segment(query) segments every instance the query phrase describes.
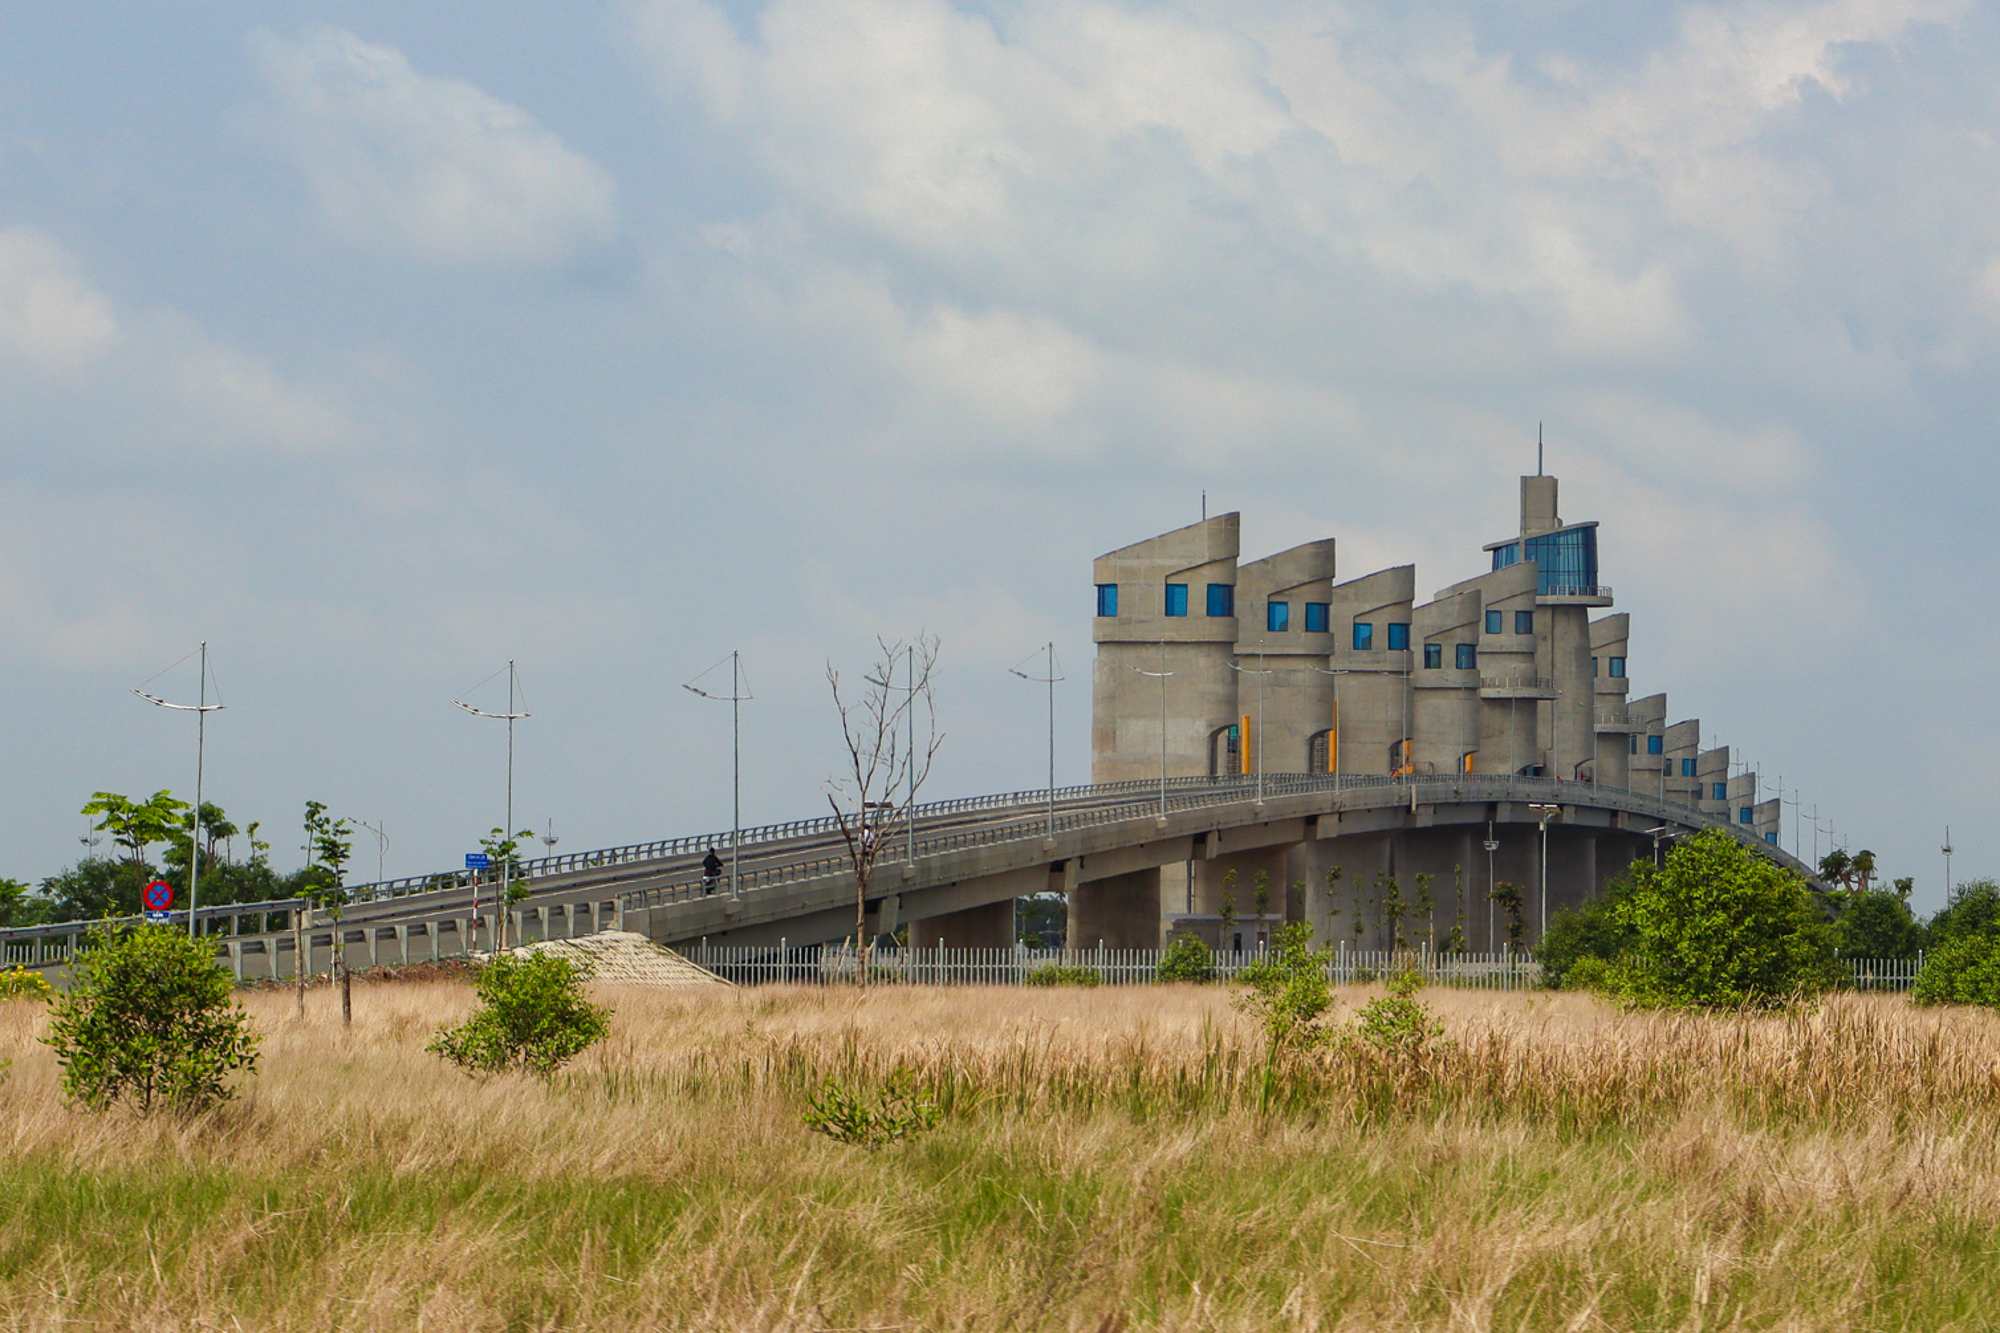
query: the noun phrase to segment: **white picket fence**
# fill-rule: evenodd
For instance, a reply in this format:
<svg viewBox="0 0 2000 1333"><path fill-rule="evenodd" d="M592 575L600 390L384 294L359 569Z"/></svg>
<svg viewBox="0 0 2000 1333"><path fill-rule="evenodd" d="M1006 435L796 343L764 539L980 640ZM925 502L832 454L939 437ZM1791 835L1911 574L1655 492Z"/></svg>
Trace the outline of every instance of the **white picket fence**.
<svg viewBox="0 0 2000 1333"><path fill-rule="evenodd" d="M874 949L869 958L870 984L941 985L1024 985L1038 969L1058 967L1086 971L1105 985L1141 985L1156 982L1162 949L1110 949L1054 950L1018 948L939 948ZM1540 966L1529 953L1436 953L1426 949L1391 951L1350 949L1342 945L1328 953L1329 980L1341 985L1370 983L1397 971L1415 970L1427 986L1506 991L1532 990L1542 985ZM853 946L768 947L711 945L705 941L681 951L692 961L737 984L854 984L857 968ZM1857 991L1909 991L1922 965L1921 956L1911 959L1845 959ZM1261 950L1214 954L1215 980L1227 981L1270 955Z"/></svg>

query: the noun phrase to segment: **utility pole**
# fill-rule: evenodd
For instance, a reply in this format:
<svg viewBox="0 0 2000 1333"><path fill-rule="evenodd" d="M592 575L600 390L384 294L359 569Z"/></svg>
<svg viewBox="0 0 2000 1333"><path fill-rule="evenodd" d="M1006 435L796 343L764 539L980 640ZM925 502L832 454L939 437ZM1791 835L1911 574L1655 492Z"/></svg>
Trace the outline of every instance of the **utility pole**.
<svg viewBox="0 0 2000 1333"><path fill-rule="evenodd" d="M739 651L733 650L729 657L732 678L730 695L722 696L702 689L692 682L683 684L683 688L702 698L730 704L732 716L732 769L733 803L731 846L731 900L740 900L740 842L741 820L740 785L740 703L753 700L755 695L744 693ZM696 681L707 675L706 670Z"/></svg>
<svg viewBox="0 0 2000 1333"><path fill-rule="evenodd" d="M1558 805L1539 803L1530 803L1528 808L1539 816L1541 844L1539 874L1540 882L1539 895L1540 937L1545 937L1548 923L1548 898L1547 835L1549 822L1560 817L1562 808Z"/></svg>
<svg viewBox="0 0 2000 1333"><path fill-rule="evenodd" d="M1243 675L1250 675L1258 677L1258 710L1257 733L1254 738L1248 738L1255 748L1256 760L1256 802L1260 807L1264 802L1265 744L1265 679L1274 673L1271 669L1263 669L1264 654L1262 641L1260 639L1259 654L1260 669L1252 670L1241 666L1233 662L1228 664L1231 670Z"/></svg>
<svg viewBox="0 0 2000 1333"><path fill-rule="evenodd" d="M1055 741L1053 685L1065 679L1058 671L1054 653L1053 641L1045 645L1047 675L1040 677L1030 676L1018 669L1018 665L1007 670L1023 680L1046 684L1048 696L1048 775L1047 838L1053 840L1056 835L1055 794Z"/></svg>
<svg viewBox="0 0 2000 1333"><path fill-rule="evenodd" d="M223 710L224 705L219 702L210 706L206 700L206 687L209 679L206 644L203 640L198 649L200 659L199 670L198 703L194 705L175 704L135 687L131 692L156 706L176 711L194 712L197 717L197 776L194 807L191 818L191 835L189 865L188 929L191 938L198 936L197 917L203 787L205 760L205 719L208 712Z"/></svg>
<svg viewBox="0 0 2000 1333"><path fill-rule="evenodd" d="M513 827L514 722L533 716L526 711L517 711L517 686L516 663L510 658L506 667L509 685L508 712L494 713L478 709L460 700L452 700L454 705L474 716L505 721L507 725L506 826L503 830L503 841L511 845L515 834ZM511 906L509 893L513 855L503 855L502 881L497 908L498 926L495 954L506 948L507 920Z"/></svg>
<svg viewBox="0 0 2000 1333"><path fill-rule="evenodd" d="M1495 904L1492 896L1496 888L1494 856L1500 845L1494 836L1494 822L1489 819L1487 836L1482 845L1487 854L1488 862L1488 901L1489 954L1496 952L1497 944L1495 929Z"/></svg>
<svg viewBox="0 0 2000 1333"><path fill-rule="evenodd" d="M1162 670L1152 673L1136 667L1127 667L1138 675L1158 679L1160 683L1160 766L1158 819L1163 825L1167 816L1167 703L1166 680L1175 673L1165 669L1166 658L1164 640L1158 641Z"/></svg>

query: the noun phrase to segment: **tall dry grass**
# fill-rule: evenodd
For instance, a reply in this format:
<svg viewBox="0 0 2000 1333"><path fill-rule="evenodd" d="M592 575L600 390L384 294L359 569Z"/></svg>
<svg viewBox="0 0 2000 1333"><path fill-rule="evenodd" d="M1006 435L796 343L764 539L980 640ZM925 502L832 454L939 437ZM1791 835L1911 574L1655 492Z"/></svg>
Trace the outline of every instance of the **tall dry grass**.
<svg viewBox="0 0 2000 1333"><path fill-rule="evenodd" d="M1252 1028L1215 989L607 991L614 1036L556 1081L468 1079L422 1051L431 1030L470 1008L468 987L440 982L357 987L355 1028L342 1032L329 994L297 1025L286 994L247 998L265 1039L262 1069L235 1105L183 1125L63 1107L34 1006L0 1005L0 1271L0 1322L19 1328L1368 1329L1988 1328L2000 1323L2000 1026L1986 1013L1914 1010L1890 997L1847 997L1792 1016L1725 1018L1619 1014L1586 998L1427 992L1450 1042L1414 1071L1340 1059L1274 1070ZM828 1076L863 1085L909 1069L949 1110L934 1134L875 1152L837 1145L801 1127L801 1098Z"/></svg>

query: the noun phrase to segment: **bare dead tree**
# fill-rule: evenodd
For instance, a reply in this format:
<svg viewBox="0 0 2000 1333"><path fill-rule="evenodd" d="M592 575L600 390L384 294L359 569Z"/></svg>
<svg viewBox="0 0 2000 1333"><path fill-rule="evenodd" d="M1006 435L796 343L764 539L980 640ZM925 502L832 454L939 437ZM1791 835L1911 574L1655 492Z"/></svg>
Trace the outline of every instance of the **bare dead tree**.
<svg viewBox="0 0 2000 1333"><path fill-rule="evenodd" d="M853 870L856 888L856 950L859 984L866 986L869 945L866 935L865 909L876 864L890 846L901 800L904 815L927 779L944 737L937 727L933 687L939 640L922 630L912 639L893 642L877 637L879 655L857 694L844 693L841 675L829 661L826 676L842 726L847 765L840 776L827 781L827 795Z"/></svg>

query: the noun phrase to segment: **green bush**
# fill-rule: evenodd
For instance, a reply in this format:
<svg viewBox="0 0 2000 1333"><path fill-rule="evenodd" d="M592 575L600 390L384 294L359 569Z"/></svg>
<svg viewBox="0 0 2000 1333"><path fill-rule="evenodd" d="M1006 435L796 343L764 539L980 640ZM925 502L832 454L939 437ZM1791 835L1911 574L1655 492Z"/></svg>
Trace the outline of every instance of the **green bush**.
<svg viewBox="0 0 2000 1333"><path fill-rule="evenodd" d="M1831 927L1806 880L1743 846L1725 831L1713 830L1679 841L1661 869L1636 863L1629 892L1613 908L1613 924L1630 934L1633 951L1614 966L1613 989L1630 1003L1650 1007L1730 1008L1783 1006L1799 995L1824 990L1840 982Z"/></svg>
<svg viewBox="0 0 2000 1333"><path fill-rule="evenodd" d="M1406 1066L1420 1063L1444 1028L1415 996L1422 984L1420 975L1413 969L1394 974L1387 983L1388 994L1371 1001L1362 1008L1349 1037L1379 1056Z"/></svg>
<svg viewBox="0 0 2000 1333"><path fill-rule="evenodd" d="M231 1004L232 978L215 961L212 944L190 938L182 931L162 925L95 937L74 959L70 991L53 999L47 1042L56 1052L66 1096L99 1111L129 1099L143 1114L162 1108L188 1115L232 1096L228 1078L237 1071L254 1071L257 1039L241 1006Z"/></svg>
<svg viewBox="0 0 2000 1333"><path fill-rule="evenodd" d="M935 1128L941 1113L931 1098L917 1094L908 1069L898 1069L872 1100L829 1077L818 1093L808 1095L803 1121L810 1129L841 1142L873 1148Z"/></svg>
<svg viewBox="0 0 2000 1333"><path fill-rule="evenodd" d="M518 1068L546 1077L607 1034L610 1009L589 1004L582 993L589 969L554 953L539 951L520 957L500 955L479 969L474 989L482 1005L461 1025L440 1030L427 1048L471 1072L494 1073Z"/></svg>
<svg viewBox="0 0 2000 1333"><path fill-rule="evenodd" d="M1573 991L1615 991L1618 976L1616 963L1594 956L1583 956L1571 963L1562 975L1558 988Z"/></svg>
<svg viewBox="0 0 2000 1333"><path fill-rule="evenodd" d="M1029 970L1023 979L1027 986L1042 987L1069 986L1094 987L1101 985L1101 978L1095 970L1081 966L1069 966L1053 963L1046 963Z"/></svg>
<svg viewBox="0 0 2000 1333"><path fill-rule="evenodd" d="M1961 934L1947 940L1927 954L1911 992L1912 1001L1921 1004L1957 1003L2000 1007L2000 935Z"/></svg>
<svg viewBox="0 0 2000 1333"><path fill-rule="evenodd" d="M1934 946L1962 936L2000 936L2000 886L1991 879L1979 879L1952 887L1947 906L1931 919L1928 928L1930 941Z"/></svg>
<svg viewBox="0 0 2000 1333"><path fill-rule="evenodd" d="M1156 970L1156 980L1164 983L1179 982L1204 983L1212 981L1215 975L1213 956L1207 945L1198 936L1183 934L1175 936L1169 943Z"/></svg>
<svg viewBox="0 0 2000 1333"><path fill-rule="evenodd" d="M1324 1017L1333 1004L1326 949L1310 949L1312 926L1298 922L1278 929L1271 951L1256 963L1239 971L1234 979L1250 988L1237 1002L1239 1007L1255 1016L1264 1027L1269 1050L1273 1055L1300 1051L1322 1044L1328 1036Z"/></svg>
<svg viewBox="0 0 2000 1333"><path fill-rule="evenodd" d="M1868 890L1833 895L1839 914L1834 924L1835 942L1843 956L1864 959L1911 959L1924 950L1928 932L1914 918L1906 901L1898 893Z"/></svg>
<svg viewBox="0 0 2000 1333"><path fill-rule="evenodd" d="M1541 968L1544 984L1553 989L1590 989L1592 984L1571 979L1576 967L1588 964L1584 972L1602 984L1606 965L1633 951L1636 941L1632 930L1618 921L1615 909L1632 892L1631 878L1612 879L1604 896L1556 913L1533 954Z"/></svg>

